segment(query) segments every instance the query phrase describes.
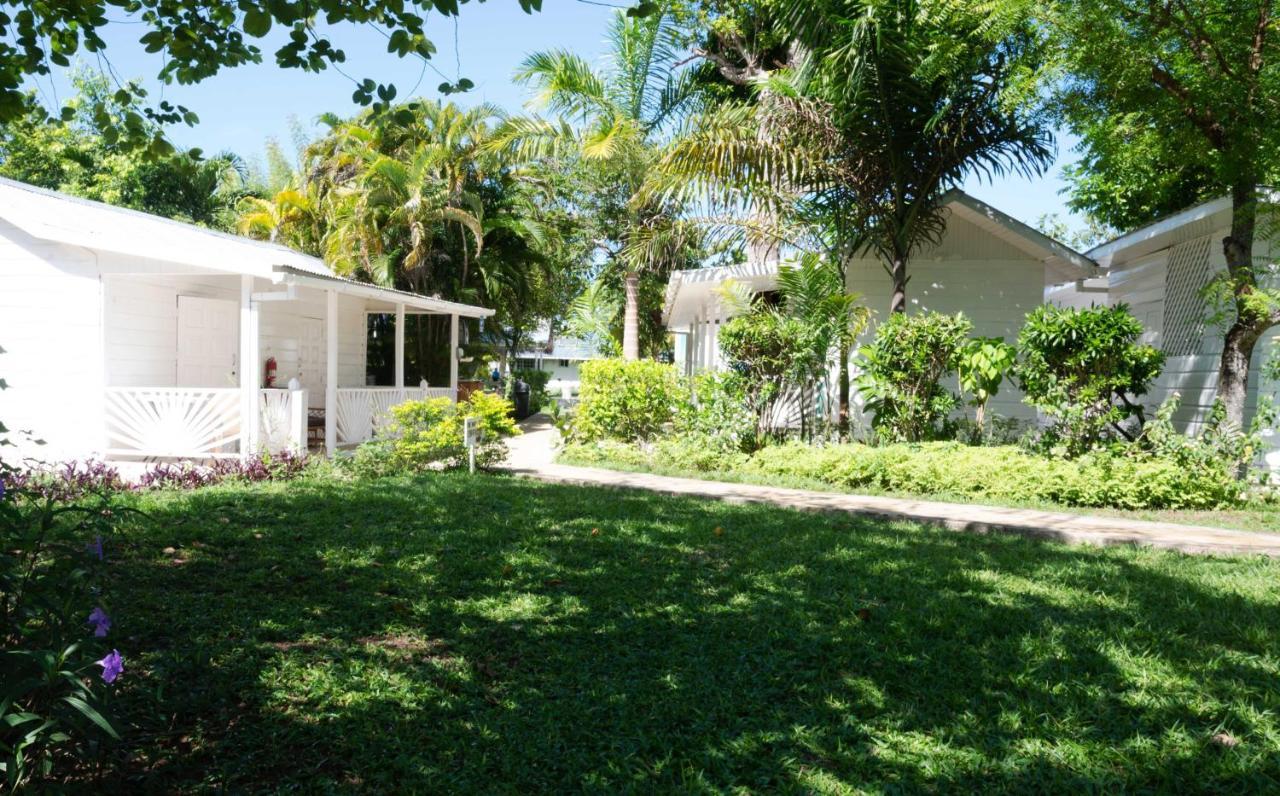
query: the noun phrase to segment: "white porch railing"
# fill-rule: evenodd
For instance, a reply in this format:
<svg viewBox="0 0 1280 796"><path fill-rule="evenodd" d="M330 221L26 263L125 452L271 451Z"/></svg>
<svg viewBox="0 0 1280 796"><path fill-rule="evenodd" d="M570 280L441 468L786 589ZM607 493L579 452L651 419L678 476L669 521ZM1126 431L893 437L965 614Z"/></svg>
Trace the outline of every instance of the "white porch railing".
<svg viewBox="0 0 1280 796"><path fill-rule="evenodd" d="M239 456L240 414L241 393L238 388L122 388L107 388L105 397L106 451L108 455L185 458L208 458Z"/></svg>
<svg viewBox="0 0 1280 796"><path fill-rule="evenodd" d="M387 422L388 411L391 407L408 400L420 400L428 398L451 398L452 392L449 388L393 387L366 387L362 388L338 388L337 393L336 420L338 445L358 444L372 438L375 432Z"/></svg>
<svg viewBox="0 0 1280 796"><path fill-rule="evenodd" d="M263 389L260 393L259 412L258 447L270 453L280 453L285 451L304 453L307 447L307 420L308 394L306 390Z"/></svg>

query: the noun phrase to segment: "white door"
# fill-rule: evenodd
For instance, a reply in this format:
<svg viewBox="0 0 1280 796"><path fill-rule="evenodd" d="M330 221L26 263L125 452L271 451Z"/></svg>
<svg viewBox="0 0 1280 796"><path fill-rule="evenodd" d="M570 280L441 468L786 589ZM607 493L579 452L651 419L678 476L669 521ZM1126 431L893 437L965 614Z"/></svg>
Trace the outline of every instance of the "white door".
<svg viewBox="0 0 1280 796"><path fill-rule="evenodd" d="M325 325L322 319L305 317L300 319L299 381L308 392L308 401L312 407L323 407L326 386L327 364L325 337Z"/></svg>
<svg viewBox="0 0 1280 796"><path fill-rule="evenodd" d="M189 296L178 296L177 362L176 385L180 387L197 387L214 388L236 386L238 382L239 327L239 310L237 302Z"/></svg>

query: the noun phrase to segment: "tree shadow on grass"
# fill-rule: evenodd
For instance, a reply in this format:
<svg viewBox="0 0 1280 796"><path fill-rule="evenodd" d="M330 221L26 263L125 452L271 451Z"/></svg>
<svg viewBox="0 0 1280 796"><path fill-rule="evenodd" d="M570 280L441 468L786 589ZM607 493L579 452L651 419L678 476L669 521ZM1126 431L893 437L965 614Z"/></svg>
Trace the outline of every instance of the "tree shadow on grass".
<svg viewBox="0 0 1280 796"><path fill-rule="evenodd" d="M1162 789L1258 790L1280 780L1279 628L1275 562L1203 559L1150 551L1074 548L1001 536L970 536L909 525L512 480L450 476L356 484L307 483L252 489L213 489L153 501L150 522L125 534L126 552L113 566L126 594L114 610L131 665L116 711L130 723L129 739L103 785L110 787L492 792L746 789L756 791L922 790L1051 791ZM1228 750L1210 742L1220 729L1242 741Z"/></svg>

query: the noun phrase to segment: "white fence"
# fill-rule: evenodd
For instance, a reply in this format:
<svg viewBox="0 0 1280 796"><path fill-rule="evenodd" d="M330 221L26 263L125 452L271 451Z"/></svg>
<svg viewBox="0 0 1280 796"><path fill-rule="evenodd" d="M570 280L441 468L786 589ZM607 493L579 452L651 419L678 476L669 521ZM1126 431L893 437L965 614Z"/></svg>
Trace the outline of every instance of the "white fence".
<svg viewBox="0 0 1280 796"><path fill-rule="evenodd" d="M241 391L237 388L120 387L106 389L106 454L113 456L195 459L232 458L240 455L241 423ZM385 423L389 408L404 401L453 396L451 388L422 388L368 387L339 389L335 414L338 440L341 445L357 444L373 437L378 428ZM304 390L259 390L257 449L273 453L306 451L308 439L308 393Z"/></svg>
<svg viewBox="0 0 1280 796"><path fill-rule="evenodd" d="M408 400L419 400L429 398L451 398L452 390L448 388L394 387L366 387L362 388L338 388L337 393L336 422L337 426L337 441L339 445L353 445L371 439L379 428L387 422L388 412L391 407Z"/></svg>
<svg viewBox="0 0 1280 796"><path fill-rule="evenodd" d="M105 398L106 454L115 455L204 459L239 456L241 394L239 388L107 388Z"/></svg>

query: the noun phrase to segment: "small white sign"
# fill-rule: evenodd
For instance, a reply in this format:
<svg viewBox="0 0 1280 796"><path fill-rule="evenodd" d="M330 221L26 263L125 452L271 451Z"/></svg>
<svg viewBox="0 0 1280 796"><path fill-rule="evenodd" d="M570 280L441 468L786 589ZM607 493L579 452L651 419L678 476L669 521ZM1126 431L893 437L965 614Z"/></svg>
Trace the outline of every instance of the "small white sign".
<svg viewBox="0 0 1280 796"><path fill-rule="evenodd" d="M464 422L463 434L464 440L464 445L468 447L473 447L479 444L479 429L475 417L465 417Z"/></svg>
<svg viewBox="0 0 1280 796"><path fill-rule="evenodd" d="M475 452L480 440L481 433L476 418L472 417L464 417L463 438L464 444L467 449L469 470L473 475L475 472Z"/></svg>

